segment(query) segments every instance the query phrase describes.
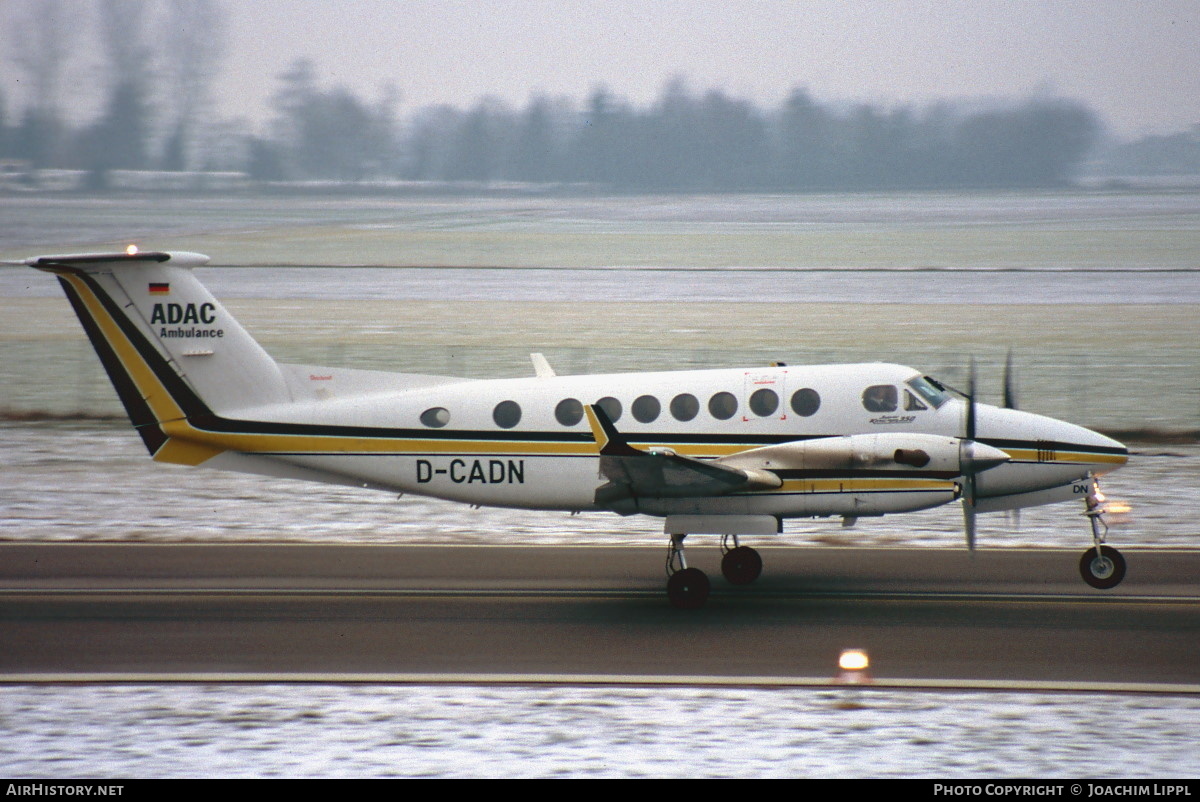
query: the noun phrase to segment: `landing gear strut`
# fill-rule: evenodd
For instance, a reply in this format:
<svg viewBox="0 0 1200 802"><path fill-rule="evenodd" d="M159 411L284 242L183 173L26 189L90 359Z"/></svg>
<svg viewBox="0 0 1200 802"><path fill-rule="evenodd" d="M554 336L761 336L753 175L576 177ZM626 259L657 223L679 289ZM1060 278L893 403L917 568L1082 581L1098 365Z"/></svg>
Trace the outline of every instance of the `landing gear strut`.
<svg viewBox="0 0 1200 802"><path fill-rule="evenodd" d="M687 534L671 534L666 569L669 578L667 588L669 600L672 606L681 609L697 609L704 606L710 592L710 583L706 574L699 569L687 567L683 541Z"/></svg>
<svg viewBox="0 0 1200 802"><path fill-rule="evenodd" d="M1102 517L1105 510L1101 505L1105 498L1100 491L1097 480L1093 477L1091 481L1091 487L1085 499L1086 510L1084 514L1089 518L1093 536L1093 547L1085 551L1080 560L1080 573L1086 583L1097 589L1110 589L1118 585L1124 579L1126 572L1125 560L1118 550L1103 543L1108 529Z"/></svg>
<svg viewBox="0 0 1200 802"><path fill-rule="evenodd" d="M722 548L723 556L721 566L724 577L733 585L744 585L752 583L761 575L763 564L761 557L754 548L739 546L737 535L725 535L722 539ZM731 538L733 547L728 547Z"/></svg>

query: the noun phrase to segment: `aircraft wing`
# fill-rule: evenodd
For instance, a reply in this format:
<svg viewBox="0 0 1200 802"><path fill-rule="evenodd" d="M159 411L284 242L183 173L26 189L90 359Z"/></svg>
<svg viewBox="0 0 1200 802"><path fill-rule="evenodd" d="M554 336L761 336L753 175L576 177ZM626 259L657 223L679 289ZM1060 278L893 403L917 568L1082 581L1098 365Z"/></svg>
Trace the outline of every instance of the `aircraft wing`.
<svg viewBox="0 0 1200 802"><path fill-rule="evenodd" d="M770 471L737 468L679 455L669 449L654 449L644 450L633 447L618 431L603 409L592 404L585 408L600 455L600 473L610 481L596 490L596 503L605 506L626 498L641 497L698 497L722 495L737 491L778 488L782 481Z"/></svg>

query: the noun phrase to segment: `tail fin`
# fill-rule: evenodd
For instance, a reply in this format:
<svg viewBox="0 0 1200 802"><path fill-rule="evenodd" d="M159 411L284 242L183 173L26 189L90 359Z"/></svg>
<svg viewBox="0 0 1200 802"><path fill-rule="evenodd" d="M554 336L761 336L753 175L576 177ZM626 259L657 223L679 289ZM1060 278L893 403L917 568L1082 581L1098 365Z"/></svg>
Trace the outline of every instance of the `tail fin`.
<svg viewBox="0 0 1200 802"><path fill-rule="evenodd" d="M169 439L167 423L188 419L197 420L252 407L291 400L286 383L277 364L194 276L191 268L208 263L208 256L190 253L138 252L132 253L43 256L24 260L24 264L56 274L134 424L152 454L158 459L171 459L160 451Z"/></svg>

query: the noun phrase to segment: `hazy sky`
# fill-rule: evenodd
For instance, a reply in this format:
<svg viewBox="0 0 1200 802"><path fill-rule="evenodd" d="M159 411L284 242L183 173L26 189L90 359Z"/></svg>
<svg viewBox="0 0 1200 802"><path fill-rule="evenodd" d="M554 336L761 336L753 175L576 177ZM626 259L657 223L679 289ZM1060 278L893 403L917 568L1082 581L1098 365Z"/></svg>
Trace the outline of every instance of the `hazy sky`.
<svg viewBox="0 0 1200 802"><path fill-rule="evenodd" d="M946 0L939 2L848 0L779 1L763 0L353 0L228 0L228 61L215 96L222 114L263 119L276 76L300 55L313 58L324 85L344 84L372 99L389 80L402 92L402 111L439 101L463 107L487 94L521 106L536 92L582 100L598 83L638 104L651 103L671 76L684 76L694 92L717 87L765 106L776 106L794 86L806 86L817 99L921 104L937 99L987 96L1018 97L1044 90L1089 102L1120 134L1177 131L1200 122L1200 3L1195 0L1045 0ZM5 91L10 100L21 93L13 60L1 56ZM7 27L25 0L1 0ZM9 32L0 32L1 51L13 43Z"/></svg>

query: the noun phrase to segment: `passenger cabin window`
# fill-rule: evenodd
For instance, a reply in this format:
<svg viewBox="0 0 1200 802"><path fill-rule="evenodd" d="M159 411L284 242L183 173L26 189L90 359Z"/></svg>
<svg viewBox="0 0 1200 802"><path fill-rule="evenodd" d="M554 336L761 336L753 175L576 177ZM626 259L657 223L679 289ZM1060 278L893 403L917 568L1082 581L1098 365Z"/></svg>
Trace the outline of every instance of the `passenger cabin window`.
<svg viewBox="0 0 1200 802"><path fill-rule="evenodd" d="M604 411L611 421L615 423L620 419L623 409L620 401L613 397L604 397L596 402L596 406L598 406Z"/></svg>
<svg viewBox="0 0 1200 802"><path fill-rule="evenodd" d="M510 400L500 402L494 409L493 414L494 422L502 428L512 428L518 424L522 416L522 412L521 408L517 402Z"/></svg>
<svg viewBox="0 0 1200 802"><path fill-rule="evenodd" d="M892 385L875 385L867 388L863 391L862 402L865 409L871 412L895 412L898 407L898 392L896 387Z"/></svg>
<svg viewBox="0 0 1200 802"><path fill-rule="evenodd" d="M659 401L656 397L649 395L644 395L637 398L633 403L631 407L631 413L636 420L642 423L650 423L657 419L661 411L661 405Z"/></svg>
<svg viewBox="0 0 1200 802"><path fill-rule="evenodd" d="M450 414L447 409L440 407L434 407L423 412L420 416L420 420L423 425L432 428L440 428L446 426L449 422L450 418Z"/></svg>
<svg viewBox="0 0 1200 802"><path fill-rule="evenodd" d="M816 413L820 407L821 401L819 394L814 390L810 388L803 388L795 392L791 398L791 407L796 414L803 417L809 417Z"/></svg>
<svg viewBox="0 0 1200 802"><path fill-rule="evenodd" d="M572 398L567 398L559 402L555 409L555 418L563 426L573 426L579 423L583 417L583 406L579 400Z"/></svg>
<svg viewBox="0 0 1200 802"><path fill-rule="evenodd" d="M731 393L722 391L715 394L711 397L708 403L708 408L711 415L715 418L722 420L726 420L731 418L737 413L738 403L736 397Z"/></svg>
<svg viewBox="0 0 1200 802"><path fill-rule="evenodd" d="M779 406L779 397L773 390L766 388L761 388L753 393L749 399L749 405L752 411L758 416L763 417L771 415L775 413Z"/></svg>
<svg viewBox="0 0 1200 802"><path fill-rule="evenodd" d="M678 421L685 422L693 420L699 412L699 401L693 394L683 393L674 397L670 404L670 411L673 417Z"/></svg>

